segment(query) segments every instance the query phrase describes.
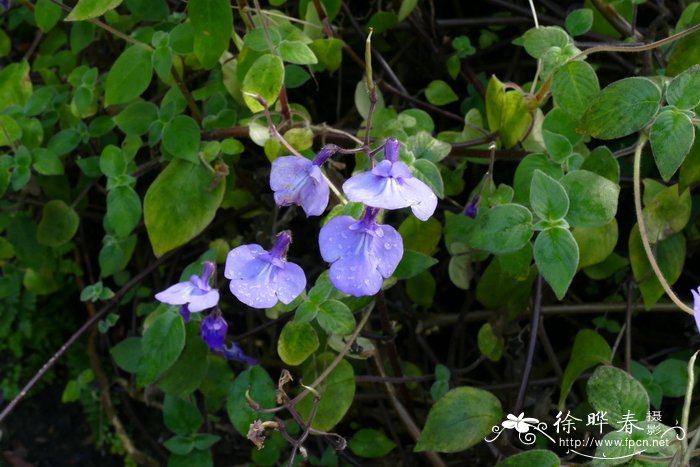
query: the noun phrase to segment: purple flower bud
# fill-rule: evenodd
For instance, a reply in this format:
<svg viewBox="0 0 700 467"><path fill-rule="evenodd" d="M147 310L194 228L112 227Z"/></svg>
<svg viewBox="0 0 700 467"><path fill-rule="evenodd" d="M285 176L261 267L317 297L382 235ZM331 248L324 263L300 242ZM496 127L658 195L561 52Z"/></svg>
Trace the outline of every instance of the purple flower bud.
<svg viewBox="0 0 700 467"><path fill-rule="evenodd" d="M214 312L203 319L201 323L201 334L202 338L205 342L212 350L219 351L224 347L224 341L227 333L228 325L224 318L223 318L219 312Z"/></svg>
<svg viewBox="0 0 700 467"><path fill-rule="evenodd" d="M9 10L11 4L11 0L0 0L0 6L2 6L5 10Z"/></svg>
<svg viewBox="0 0 700 467"><path fill-rule="evenodd" d="M469 217L473 219L477 218L480 201L480 195L476 194L464 209L464 214Z"/></svg>
<svg viewBox="0 0 700 467"><path fill-rule="evenodd" d="M225 347L225 339L227 332L229 326L218 310L215 311L201 321L201 335L203 340L211 350L223 355L226 359L240 361L252 365L257 364L257 360L251 357L246 356L236 343L232 343L229 347Z"/></svg>
<svg viewBox="0 0 700 467"><path fill-rule="evenodd" d="M224 347L222 351L224 357L228 360L233 360L238 361L252 365L257 365L257 359L247 356L243 352L236 343L231 343L230 347Z"/></svg>
<svg viewBox="0 0 700 467"><path fill-rule="evenodd" d="M163 303L174 305L186 305L188 311L182 315L189 317L189 312L198 312L216 306L219 300L219 294L218 290L214 289L209 285L209 281L215 270L216 266L213 262L205 262L202 276L192 275L188 281L178 283L155 295L156 299Z"/></svg>
<svg viewBox="0 0 700 467"><path fill-rule="evenodd" d="M330 279L334 286L343 292L355 296L375 295L380 289L384 278L390 277L398 265L403 255L403 245L401 236L392 226L380 225L374 222L379 209L367 208L362 219L358 221L349 216L341 216L331 219L319 232L319 242L321 254L324 260L330 263Z"/></svg>
<svg viewBox="0 0 700 467"><path fill-rule="evenodd" d="M318 166L322 166L328 159L338 151L338 146L331 144L322 147L321 149L313 160L313 164Z"/></svg>
<svg viewBox="0 0 700 467"><path fill-rule="evenodd" d="M180 306L180 313L182 317L185 322L189 322L189 321L191 317L191 313L187 304Z"/></svg>
<svg viewBox="0 0 700 467"><path fill-rule="evenodd" d="M273 306L279 301L285 304L291 303L306 287L306 279L303 271L297 264L286 261L286 253L291 241L291 232L285 230L279 234L276 242L271 251L266 251L258 244L243 245L233 249L228 253L224 275L227 279L231 279L230 289L234 296L245 304L255 308L268 308Z"/></svg>
<svg viewBox="0 0 700 467"><path fill-rule="evenodd" d="M270 186L274 193L275 202L279 206L298 205L303 208L307 216L316 216L323 213L328 204L330 190L328 184L324 178L319 166L337 149L327 149L328 146L323 148L313 162L303 157L287 156L278 158L273 162L270 177Z"/></svg>
<svg viewBox="0 0 700 467"><path fill-rule="evenodd" d="M700 333L700 288L699 286L697 290L691 289L692 294L694 299L694 316L696 323L696 325Z"/></svg>
<svg viewBox="0 0 700 467"><path fill-rule="evenodd" d="M437 205L437 198L430 188L424 183L413 176L406 164L398 160L400 144L395 138L389 138L385 145L385 159L376 166L369 172L365 172L355 175L344 183L343 190L350 201L361 202L368 206L387 209L395 209L410 207L417 218L424 221L432 215Z"/></svg>

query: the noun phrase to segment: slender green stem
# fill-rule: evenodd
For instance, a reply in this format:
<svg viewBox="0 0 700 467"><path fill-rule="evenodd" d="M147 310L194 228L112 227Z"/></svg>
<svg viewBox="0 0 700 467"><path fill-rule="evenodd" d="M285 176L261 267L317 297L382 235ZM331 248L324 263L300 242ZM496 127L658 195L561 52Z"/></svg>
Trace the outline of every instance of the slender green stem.
<svg viewBox="0 0 700 467"><path fill-rule="evenodd" d="M601 52L637 53L649 51L690 35L700 30L700 24L699 24L663 39L646 44L620 45L605 44L600 46L592 47L583 51L570 60L576 60L594 53Z"/></svg>
<svg viewBox="0 0 700 467"><path fill-rule="evenodd" d="M688 449L688 441L685 435L688 431L688 422L694 384L694 366L697 356L700 351L696 351L691 357L688 363L688 380L685 397L682 414L681 428L683 429L684 436L682 440L683 457L683 461L682 465L688 465L690 454L692 450ZM693 441L696 443L697 433Z"/></svg>
<svg viewBox="0 0 700 467"><path fill-rule="evenodd" d="M668 283L659 267L651 247L643 215L641 191L641 158L642 150L647 140L646 134L641 133L635 149L634 158L633 178L634 192L635 208L639 231L643 246L648 260L657 278L663 287L666 293L673 302L682 310L693 316L693 309L681 301L673 291Z"/></svg>

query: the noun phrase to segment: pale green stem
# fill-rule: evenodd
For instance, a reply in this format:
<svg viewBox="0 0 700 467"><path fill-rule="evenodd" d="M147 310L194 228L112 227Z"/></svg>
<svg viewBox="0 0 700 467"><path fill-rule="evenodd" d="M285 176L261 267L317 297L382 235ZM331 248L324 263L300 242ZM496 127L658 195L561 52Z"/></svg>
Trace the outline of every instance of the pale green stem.
<svg viewBox="0 0 700 467"><path fill-rule="evenodd" d="M691 357L688 364L688 380L685 397L682 414L681 428L682 427L684 436L682 440L682 446L684 458L682 465L688 465L688 463L692 449L688 449L688 441L685 435L688 431L688 422L694 384L694 366L697 356L700 351L696 351ZM697 443L697 432L692 442Z"/></svg>
<svg viewBox="0 0 700 467"><path fill-rule="evenodd" d="M669 298L682 310L693 316L693 309L680 300L670 287L658 265L650 244L646 227L643 215L642 204L640 172L642 150L647 140L647 136L643 133L641 133L635 150L634 159L633 178L634 192L635 208L641 240L648 260L657 278L661 284Z"/></svg>

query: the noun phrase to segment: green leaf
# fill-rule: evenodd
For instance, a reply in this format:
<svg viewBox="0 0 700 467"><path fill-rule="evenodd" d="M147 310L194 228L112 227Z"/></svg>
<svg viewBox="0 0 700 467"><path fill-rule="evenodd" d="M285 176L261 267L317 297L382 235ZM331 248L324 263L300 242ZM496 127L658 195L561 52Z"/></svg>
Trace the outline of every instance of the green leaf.
<svg viewBox="0 0 700 467"><path fill-rule="evenodd" d="M695 138L695 130L691 119L685 114L676 110L665 110L658 115L652 125L649 138L656 164L664 181L669 181L684 161L692 146ZM700 73L698 79L700 80Z"/></svg>
<svg viewBox="0 0 700 467"><path fill-rule="evenodd" d="M340 301L331 299L324 302L318 307L318 312L316 316L317 322L324 330L330 334L337 334L341 336L351 335L354 330L356 325L355 318L347 305Z"/></svg>
<svg viewBox="0 0 700 467"><path fill-rule="evenodd" d="M406 147L413 155L417 159L423 159L431 161L435 163L439 162L449 155L452 148L450 144L439 140L435 138L426 130L419 130L417 133L409 137ZM410 116L408 109L400 114ZM418 109L409 109L416 111Z"/></svg>
<svg viewBox="0 0 700 467"><path fill-rule="evenodd" d="M105 106L121 104L125 103L141 95L148 87L152 79L153 71L151 60L152 50L146 47L141 45L135 45L126 49L117 59L114 63L107 77L105 85Z"/></svg>
<svg viewBox="0 0 700 467"><path fill-rule="evenodd" d="M497 256L498 261L503 271L512 277L518 280L525 280L530 274L530 267L533 257L533 251L532 244L528 242L520 249L514 252Z"/></svg>
<svg viewBox="0 0 700 467"><path fill-rule="evenodd" d="M212 191L211 186L214 175L201 164L193 164L180 160L173 160L158 176L148 189L144 199L144 219L149 238L155 255L159 257L165 253L195 238L213 219L224 195L225 183L219 183Z"/></svg>
<svg viewBox="0 0 700 467"><path fill-rule="evenodd" d="M440 106L449 104L458 100L458 97L449 85L445 81L439 80L434 80L429 83L425 91L426 97L431 104Z"/></svg>
<svg viewBox="0 0 700 467"><path fill-rule="evenodd" d="M345 360L341 360L339 364L317 388L321 396L316 415L312 423L313 428L323 431L330 431L336 424L340 422L353 402L355 391L355 377L353 367ZM310 384L328 367L335 357L335 353L324 353L308 361L304 368L302 380ZM310 394L297 404L299 412L305 420L309 417L313 402L313 395Z"/></svg>
<svg viewBox="0 0 700 467"><path fill-rule="evenodd" d="M554 227L540 233L534 243L534 259L543 277L552 288L559 300L563 299L576 272L579 258L579 252L578 247L570 231L560 227Z"/></svg>
<svg viewBox="0 0 700 467"><path fill-rule="evenodd" d="M166 394L163 405L163 416L165 424L171 432L181 435L186 435L197 432L203 423L202 417L196 405L181 398Z"/></svg>
<svg viewBox="0 0 700 467"><path fill-rule="evenodd" d="M201 139L201 132L198 124L193 118L183 115L179 115L166 125L163 131L163 148L176 157L194 163L198 163L198 155Z"/></svg>
<svg viewBox="0 0 700 467"><path fill-rule="evenodd" d="M578 268L581 269L604 261L613 251L617 243L618 237L618 226L615 218L610 223L599 227L580 227L572 229L572 233L579 249L579 259Z"/></svg>
<svg viewBox="0 0 700 467"><path fill-rule="evenodd" d="M169 439L164 442L163 445L169 451L174 454L179 455L184 455L188 454L195 448L194 441L191 437L187 436L177 435Z"/></svg>
<svg viewBox="0 0 700 467"><path fill-rule="evenodd" d="M284 66L282 61L279 57L269 54L265 54L258 58L253 64L244 77L241 90L245 92L257 95L263 98L271 109L279 94L284 80ZM265 109L255 98L244 94L245 103L252 112L259 112Z"/></svg>
<svg viewBox="0 0 700 467"><path fill-rule="evenodd" d="M583 9L577 9L568 14L565 20L565 26L567 30L572 36L576 36L584 34L590 30L593 24L593 11L584 7Z"/></svg>
<svg viewBox="0 0 700 467"><path fill-rule="evenodd" d="M0 123L2 130L0 133L0 146L15 146L22 137L22 128L15 119L7 115L0 115Z"/></svg>
<svg viewBox="0 0 700 467"><path fill-rule="evenodd" d="M532 214L526 207L516 204L504 204L488 209L482 209L477 217L475 228L470 231L469 244L475 248L498 254L510 253L520 249L529 241L533 233Z"/></svg>
<svg viewBox="0 0 700 467"><path fill-rule="evenodd" d="M295 366L304 362L319 346L319 341L315 330L311 324L292 321L288 321L283 328L280 334L277 344L277 351L282 361L289 365Z"/></svg>
<svg viewBox="0 0 700 467"><path fill-rule="evenodd" d="M24 106L32 95L32 82L29 75L30 68L27 61L24 60L18 63L12 63L0 71L0 111L14 105Z"/></svg>
<svg viewBox="0 0 700 467"><path fill-rule="evenodd" d="M368 27L373 29L375 34L380 34L385 31L392 27L398 23L398 19L397 15L392 12L386 11L378 11L371 16L368 23Z"/></svg>
<svg viewBox="0 0 700 467"><path fill-rule="evenodd" d="M318 60L311 48L301 41L292 41L282 40L279 45L279 52L282 59L286 62L301 65L310 65L318 63Z"/></svg>
<svg viewBox="0 0 700 467"><path fill-rule="evenodd" d="M577 333L571 352L570 358L562 378L559 401L560 411L563 408L567 397L573 384L578 376L588 369L598 364L605 363L609 363L612 357L612 350L606 340L593 330L583 329Z"/></svg>
<svg viewBox="0 0 700 467"><path fill-rule="evenodd" d="M610 149L604 146L599 146L590 152L581 165L580 169L589 171L597 174L617 184L619 183L620 171L620 166Z"/></svg>
<svg viewBox="0 0 700 467"><path fill-rule="evenodd" d="M200 324L192 322L186 325L186 339L185 346L177 361L164 373L158 382L159 388L167 394L183 397L191 393L198 388L207 374L209 363L207 356L209 352L209 348L202 339L200 333Z"/></svg>
<svg viewBox="0 0 700 467"><path fill-rule="evenodd" d="M531 183L530 196L530 204L533 211L540 219L553 221L561 219L567 214L569 207L569 200L566 191L558 181L539 170L535 170Z"/></svg>
<svg viewBox="0 0 700 467"><path fill-rule="evenodd" d="M342 40L335 38L329 38L325 39L316 39L308 46L314 54L321 65L325 66L329 72L333 72L339 69L342 63L342 52L344 44Z"/></svg>
<svg viewBox="0 0 700 467"><path fill-rule="evenodd" d="M669 104L684 110L691 110L700 105L700 64L695 64L678 75L670 82L666 91L666 99Z"/></svg>
<svg viewBox="0 0 700 467"><path fill-rule="evenodd" d="M133 374L137 372L142 352L142 337L128 337L111 348L110 353L118 367L127 372Z"/></svg>
<svg viewBox="0 0 700 467"><path fill-rule="evenodd" d="M623 417L630 412L636 421L645 421L649 406L649 398L642 385L630 375L622 370L609 366L598 367L588 381L587 386L588 401L596 411L607 412L608 423L614 428L619 429L623 426Z"/></svg>
<svg viewBox="0 0 700 467"><path fill-rule="evenodd" d="M437 284L433 276L428 271L424 271L410 278L406 282L406 292L409 298L416 304L425 308L429 308L432 306L437 286Z"/></svg>
<svg viewBox="0 0 700 467"><path fill-rule="evenodd" d="M426 159L417 159L410 168L414 176L425 183L435 194L439 198L444 198L444 183L441 174L436 164Z"/></svg>
<svg viewBox="0 0 700 467"><path fill-rule="evenodd" d="M45 204L42 210L42 216L38 226L36 239L40 244L53 247L61 246L71 240L76 233L79 225L80 219L74 209L61 200L51 200Z"/></svg>
<svg viewBox="0 0 700 467"><path fill-rule="evenodd" d="M619 138L633 133L647 126L655 116L660 106L661 93L658 87L648 78L632 77L615 82L605 88L593 101L583 116L577 130L603 140Z"/></svg>
<svg viewBox="0 0 700 467"><path fill-rule="evenodd" d="M563 174L562 169L560 164L555 163L543 154L530 154L521 160L516 169L513 182L513 188L515 192L514 198L516 202L525 203L529 202L531 183L533 175L536 170L540 170L546 174L558 180Z"/></svg>
<svg viewBox="0 0 700 467"><path fill-rule="evenodd" d="M687 225L691 215L692 203L689 190L685 190L679 194L678 189L678 185L673 185L669 187L659 186L660 190L651 197L651 199L646 199L653 182L649 180L644 180L645 188L645 206L643 209L643 214L648 238L652 244L664 239L675 233L681 232Z"/></svg>
<svg viewBox="0 0 700 467"><path fill-rule="evenodd" d="M513 146L524 137L531 123L531 117L527 105L521 92L513 90L506 91L505 86L493 75L488 84L486 98L486 111L489 127L492 132L499 131L499 137L506 149Z"/></svg>
<svg viewBox="0 0 700 467"><path fill-rule="evenodd" d="M33 161L32 166L36 172L42 175L64 175L64 167L62 161L56 154L49 150L44 148L37 148L32 151Z"/></svg>
<svg viewBox="0 0 700 467"><path fill-rule="evenodd" d="M523 45L529 55L535 58L541 58L550 48L555 47L563 48L570 43L570 37L562 28L555 26L544 26L546 27L533 28L527 31L523 36Z"/></svg>
<svg viewBox="0 0 700 467"><path fill-rule="evenodd" d="M416 7L419 0L402 0L401 3L398 14L398 21L400 22L407 18Z"/></svg>
<svg viewBox="0 0 700 467"><path fill-rule="evenodd" d="M688 363L677 359L670 358L661 362L654 370L653 377L653 381L661 387L665 397L681 397L685 395L688 382Z"/></svg>
<svg viewBox="0 0 700 467"><path fill-rule="evenodd" d="M125 0L126 5L136 18L143 21L160 21L166 19L169 14L169 7L166 0Z"/></svg>
<svg viewBox="0 0 700 467"><path fill-rule="evenodd" d="M143 335L142 344L143 354L139 364L138 381L140 385L146 385L155 381L176 362L184 347L186 336L184 323L178 312L167 311L155 319L146 330Z"/></svg>
<svg viewBox="0 0 700 467"><path fill-rule="evenodd" d="M146 134L150 125L157 117L158 107L153 103L145 101L138 101L131 104L114 117L114 121L118 128L128 135L140 136Z"/></svg>
<svg viewBox="0 0 700 467"><path fill-rule="evenodd" d="M107 198L107 220L118 237L123 238L129 235L139 222L141 218L141 201L134 189L128 186L118 186L109 191Z"/></svg>
<svg viewBox="0 0 700 467"><path fill-rule="evenodd" d="M122 3L122 0L79 0L77 4L66 18L66 21L82 21L100 16L109 11L114 9Z"/></svg>
<svg viewBox="0 0 700 467"><path fill-rule="evenodd" d="M498 463L495 467L529 467L533 466L544 467L560 467L560 459L555 453L547 450L536 449L520 453L509 457Z"/></svg>
<svg viewBox="0 0 700 467"><path fill-rule="evenodd" d="M442 227L440 223L437 219L431 217L426 221L421 221L413 216L408 216L401 225L398 230L402 237L403 241L404 250L413 250L428 255L432 254L440 241L442 234Z"/></svg>
<svg viewBox="0 0 700 467"><path fill-rule="evenodd" d="M405 249L404 254L393 275L398 279L407 279L417 275L438 263L438 260L428 255L416 251Z"/></svg>
<svg viewBox="0 0 700 467"><path fill-rule="evenodd" d="M426 422L414 451L418 452L431 451L449 453L463 451L482 441L484 437L490 433L493 426L499 424L503 415L500 401L492 394L484 390L472 387L460 387L450 391L433 405L428 414Z"/></svg>
<svg viewBox="0 0 700 467"><path fill-rule="evenodd" d="M495 333L493 327L490 323L484 323L481 327L478 333L477 339L479 350L485 357L494 362L499 361L502 356L504 349L504 340L502 336Z"/></svg>
<svg viewBox="0 0 700 467"><path fill-rule="evenodd" d="M35 5L34 12L35 21L40 30L45 33L49 32L55 26L62 16L62 8L48 0L38 0Z"/></svg>
<svg viewBox="0 0 700 467"><path fill-rule="evenodd" d="M571 156L573 149L569 140L565 136L546 130L542 130L544 142L547 152L552 160L557 163L562 164Z"/></svg>
<svg viewBox="0 0 700 467"><path fill-rule="evenodd" d="M473 279L474 272L472 266L472 259L467 255L463 254L458 256L451 256L448 267L448 272L451 282L457 287L464 290L469 290L472 277Z"/></svg>
<svg viewBox="0 0 700 467"><path fill-rule="evenodd" d="M652 270L643 247L637 224L630 233L629 244L629 255L633 273L638 283L646 310L652 307L665 292ZM664 277L670 286L678 280L682 272L686 254L686 242L683 234L678 233L656 243L654 248L658 265Z"/></svg>
<svg viewBox="0 0 700 467"><path fill-rule="evenodd" d="M608 224L616 215L620 186L597 174L584 170L574 170L565 175L560 181L569 196L570 206L566 219L573 227L594 227Z"/></svg>
<svg viewBox="0 0 700 467"><path fill-rule="evenodd" d="M600 92L600 87L597 76L591 65L583 61L570 61L557 69L553 76L552 85L552 94L557 105L577 119L586 111L593 100L597 97Z"/></svg>
<svg viewBox="0 0 700 467"><path fill-rule="evenodd" d="M350 450L357 456L365 458L372 458L385 456L396 447L396 444L387 437L384 432L369 428L364 428L355 433L349 442Z"/></svg>
<svg viewBox="0 0 700 467"><path fill-rule="evenodd" d="M233 19L231 3L227 0L189 0L188 5L188 15L192 24L194 35L194 52L204 68L211 68L217 64L220 57L228 48L233 30Z"/></svg>
<svg viewBox="0 0 700 467"><path fill-rule="evenodd" d="M248 432L250 424L257 420L270 420L273 414L265 413L259 413L250 408L246 399L246 392L251 399L264 408L271 408L275 406L275 385L265 369L259 366L253 366L240 373L235 379L231 386L227 399L227 412L230 420L235 428L241 435L246 436Z"/></svg>

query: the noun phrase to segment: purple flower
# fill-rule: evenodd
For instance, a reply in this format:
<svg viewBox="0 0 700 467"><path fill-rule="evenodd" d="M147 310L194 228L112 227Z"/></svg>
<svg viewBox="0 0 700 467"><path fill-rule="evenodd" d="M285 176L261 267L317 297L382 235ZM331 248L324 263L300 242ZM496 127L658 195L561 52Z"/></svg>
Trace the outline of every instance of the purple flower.
<svg viewBox="0 0 700 467"><path fill-rule="evenodd" d="M185 320L189 320L189 312L198 312L216 306L219 300L219 291L209 286L209 281L216 268L215 264L211 262L205 262L202 276L192 275L188 281L182 282L174 285L156 294L155 298L163 303L174 305L183 305L181 312Z"/></svg>
<svg viewBox="0 0 700 467"><path fill-rule="evenodd" d="M226 359L239 361L253 365L257 364L257 360L251 357L246 356L242 351L235 343L231 343L230 347L226 347L224 343L228 328L227 321L221 316L220 311L216 310L201 321L201 334L202 338L209 348L218 353L222 354Z"/></svg>
<svg viewBox="0 0 700 467"><path fill-rule="evenodd" d="M219 312L214 312L203 319L201 323L201 336L205 343L213 350L218 350L224 347L224 342L228 329L228 325L226 321Z"/></svg>
<svg viewBox="0 0 700 467"><path fill-rule="evenodd" d="M11 2L9 1L11 0L0 0L0 6L4 7L4 9L9 10Z"/></svg>
<svg viewBox="0 0 700 467"><path fill-rule="evenodd" d="M329 195L329 187L321 171L320 167L331 155L337 151L337 145L328 145L323 147L313 161L302 157L290 156L280 157L273 162L270 177L270 186L274 193L275 202L280 206L298 205L303 208L307 216L316 216L322 214L328 205Z"/></svg>
<svg viewBox="0 0 700 467"><path fill-rule="evenodd" d="M464 209L464 214L469 217L473 219L477 218L479 208L480 200L480 194L476 194Z"/></svg>
<svg viewBox="0 0 700 467"><path fill-rule="evenodd" d="M243 245L233 249L228 253L224 275L227 279L231 279L230 290L241 302L255 308L268 308L273 306L279 301L289 305L306 287L306 279L303 271L297 264L286 261L286 255L291 239L291 232L285 230L279 234L276 243L270 252L266 251L258 244Z"/></svg>
<svg viewBox="0 0 700 467"><path fill-rule="evenodd" d="M330 280L336 288L345 293L355 296L364 296L376 294L380 289L384 279L391 276L403 256L403 245L401 235L392 226L376 224L375 219L380 210L368 207L362 219L358 221L349 216L341 216L331 219L321 230L319 236L320 251L324 260L332 264L330 268Z"/></svg>
<svg viewBox="0 0 700 467"><path fill-rule="evenodd" d="M700 331L700 288L699 286L697 290L691 289L692 294L694 299L694 316L698 330Z"/></svg>
<svg viewBox="0 0 700 467"><path fill-rule="evenodd" d="M387 209L395 209L410 207L417 218L424 221L428 219L434 212L437 204L437 198L430 188L424 183L413 176L406 164L398 160L400 148L400 143L394 138L389 138L386 142L384 150L385 158L369 172L364 172L352 177L344 183L343 190L350 201L361 202L368 206Z"/></svg>

